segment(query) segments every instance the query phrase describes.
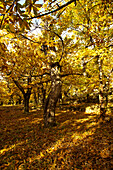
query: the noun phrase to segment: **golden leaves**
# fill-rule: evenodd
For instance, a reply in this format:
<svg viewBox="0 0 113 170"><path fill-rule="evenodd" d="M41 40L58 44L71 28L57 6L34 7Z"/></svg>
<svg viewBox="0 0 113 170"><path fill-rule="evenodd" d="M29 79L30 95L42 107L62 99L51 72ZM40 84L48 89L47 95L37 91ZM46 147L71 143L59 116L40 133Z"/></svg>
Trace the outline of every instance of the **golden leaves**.
<svg viewBox="0 0 113 170"><path fill-rule="evenodd" d="M99 169L108 168L112 160L112 142L113 138L112 129L113 124L102 124L96 123L96 117L97 113L90 113L74 112L66 110L63 111L58 109L56 112L58 115L57 119L58 121L58 126L51 128L43 128L43 111L33 111L32 114L25 115L22 110L22 106L0 106L1 116L1 134L2 132L1 141L2 147L0 160L2 163L0 166L1 169L6 169L12 167L16 168L20 168L31 169L64 169L69 169L73 167L73 169ZM6 135L8 137L6 140Z"/></svg>
<svg viewBox="0 0 113 170"><path fill-rule="evenodd" d="M104 158L109 158L110 154L109 150L107 149L109 148L107 148L103 149L100 153L101 157Z"/></svg>
<svg viewBox="0 0 113 170"><path fill-rule="evenodd" d="M33 14L37 15L37 13L40 9L42 6L42 4L37 4L36 1L26 0L24 5L26 8L26 13L27 11L29 15L30 14L35 13Z"/></svg>
<svg viewBox="0 0 113 170"><path fill-rule="evenodd" d="M15 33L15 27L11 24L9 24L9 26L10 32Z"/></svg>

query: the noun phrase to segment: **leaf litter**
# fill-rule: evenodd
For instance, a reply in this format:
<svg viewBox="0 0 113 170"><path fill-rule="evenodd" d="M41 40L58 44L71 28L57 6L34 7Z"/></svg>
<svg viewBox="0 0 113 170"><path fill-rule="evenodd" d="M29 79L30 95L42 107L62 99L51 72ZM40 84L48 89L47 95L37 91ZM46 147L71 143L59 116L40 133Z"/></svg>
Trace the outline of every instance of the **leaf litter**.
<svg viewBox="0 0 113 170"><path fill-rule="evenodd" d="M12 106L11 107L1 108L0 115L0 169L7 170L44 170L75 170L84 169L86 170L90 169L101 170L111 170L113 167L113 119L109 122L106 121L102 122L96 122L98 114L94 113L75 112L67 110L63 111L58 109L56 110L56 114L57 126L54 127L44 128L43 123L43 111L34 111L27 115L23 114L22 110Z"/></svg>

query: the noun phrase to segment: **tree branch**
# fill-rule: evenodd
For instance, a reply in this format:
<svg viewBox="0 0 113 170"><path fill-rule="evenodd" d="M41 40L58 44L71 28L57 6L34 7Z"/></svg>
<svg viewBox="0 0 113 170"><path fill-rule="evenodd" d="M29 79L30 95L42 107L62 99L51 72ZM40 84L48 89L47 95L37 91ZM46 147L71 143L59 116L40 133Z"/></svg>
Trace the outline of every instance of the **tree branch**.
<svg viewBox="0 0 113 170"><path fill-rule="evenodd" d="M46 15L51 14L58 11L72 3L76 1L74 0L70 0L70 1L66 3L58 8L52 11L42 14L32 17L26 19L28 20L36 18L39 18Z"/></svg>
<svg viewBox="0 0 113 170"><path fill-rule="evenodd" d="M63 40L61 36L55 32L50 30L46 30L52 32L53 33L57 36L58 36L61 41L62 45L62 52L59 62L59 64L62 59L64 51L64 44Z"/></svg>
<svg viewBox="0 0 113 170"><path fill-rule="evenodd" d="M25 92L23 88L18 82L19 81L16 81L12 76L12 79L15 84L20 90L24 95L25 93Z"/></svg>
<svg viewBox="0 0 113 170"><path fill-rule="evenodd" d="M61 75L61 77L65 77L71 75L84 75L81 73L69 73Z"/></svg>
<svg viewBox="0 0 113 170"><path fill-rule="evenodd" d="M46 73L48 72L42 74L36 75L31 75L31 77L41 77L45 75L50 75L50 73ZM29 76L21 74L22 77L29 77Z"/></svg>
<svg viewBox="0 0 113 170"><path fill-rule="evenodd" d="M10 5L8 9L7 8L6 13L10 12L9 11L13 6L15 4L16 0L14 0L12 4L13 5ZM6 14L2 14L3 17L1 21L0 28L1 28L5 15Z"/></svg>
<svg viewBox="0 0 113 170"><path fill-rule="evenodd" d="M34 43L38 43L39 45L39 42L35 41L34 41L26 36L22 34L18 34L20 35L24 38Z"/></svg>

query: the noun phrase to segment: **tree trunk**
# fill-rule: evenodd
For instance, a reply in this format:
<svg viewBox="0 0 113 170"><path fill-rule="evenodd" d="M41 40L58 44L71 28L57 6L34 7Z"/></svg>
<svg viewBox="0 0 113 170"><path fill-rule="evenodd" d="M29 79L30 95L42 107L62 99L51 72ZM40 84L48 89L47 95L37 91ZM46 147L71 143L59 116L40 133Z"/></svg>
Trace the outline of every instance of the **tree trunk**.
<svg viewBox="0 0 113 170"><path fill-rule="evenodd" d="M21 104L22 98L21 100L21 96L18 101L19 104Z"/></svg>
<svg viewBox="0 0 113 170"><path fill-rule="evenodd" d="M54 126L56 124L55 117L55 109L57 102L61 95L61 86L62 82L61 84L60 69L58 63L54 63L53 65L52 63L51 70L51 90L45 102L44 109L44 125L47 126L49 125Z"/></svg>
<svg viewBox="0 0 113 170"><path fill-rule="evenodd" d="M42 106L44 106L46 94L46 89L44 89L43 83L41 87L42 95Z"/></svg>
<svg viewBox="0 0 113 170"><path fill-rule="evenodd" d="M24 96L24 113L29 113L29 104L30 94L32 93L25 93Z"/></svg>
<svg viewBox="0 0 113 170"><path fill-rule="evenodd" d="M33 92L34 96L34 109L36 109L38 104L37 97L35 89Z"/></svg>
<svg viewBox="0 0 113 170"><path fill-rule="evenodd" d="M19 97L16 101L16 105L21 104L22 100L21 96L19 94L15 94Z"/></svg>
<svg viewBox="0 0 113 170"><path fill-rule="evenodd" d="M106 110L108 105L109 100L108 97L110 93L109 89L110 90L109 88L110 84L110 77L113 71L113 67L107 76L104 75L105 78L107 79L105 84L103 88L105 93L105 104Z"/></svg>
<svg viewBox="0 0 113 170"><path fill-rule="evenodd" d="M3 104L3 101L0 101L0 106L4 105Z"/></svg>
<svg viewBox="0 0 113 170"><path fill-rule="evenodd" d="M24 98L24 113L29 113L29 101L31 93L32 87L28 87L27 90L27 91L26 93L24 89L20 84L20 83L13 78L12 78L15 84L19 89L22 93ZM29 86L31 82L31 77L28 77L27 82Z"/></svg>
<svg viewBox="0 0 113 170"><path fill-rule="evenodd" d="M14 104L13 95L12 96L11 94L10 99L8 104L10 105Z"/></svg>
<svg viewBox="0 0 113 170"><path fill-rule="evenodd" d="M98 57L97 55L98 59L99 73L99 89L100 87L99 97L100 111L100 119L101 117L103 121L104 120L106 112L106 106L105 108L104 98L103 85L103 78L102 65L102 60L99 55Z"/></svg>
<svg viewBox="0 0 113 170"><path fill-rule="evenodd" d="M32 88L30 87L28 87L27 90L26 94L24 90L23 96L24 94L24 113L29 113L29 101L31 93ZM28 85L30 85L31 81L31 77L28 77Z"/></svg>

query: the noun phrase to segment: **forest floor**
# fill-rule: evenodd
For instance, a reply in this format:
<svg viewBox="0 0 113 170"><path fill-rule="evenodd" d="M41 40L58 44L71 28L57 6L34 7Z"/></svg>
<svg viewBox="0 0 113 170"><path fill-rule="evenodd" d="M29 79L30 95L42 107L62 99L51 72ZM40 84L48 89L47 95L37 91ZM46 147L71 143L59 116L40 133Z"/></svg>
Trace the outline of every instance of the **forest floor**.
<svg viewBox="0 0 113 170"><path fill-rule="evenodd" d="M113 169L113 119L110 121L98 122L97 120L98 116L98 112L89 111L85 112L77 111L71 111L67 109L61 109L61 110L57 108L56 113L57 126L50 128L43 128L43 111L40 110L36 111L31 111L28 115L24 114L19 106L0 106L0 169L3 170L91 170L109 170Z"/></svg>

